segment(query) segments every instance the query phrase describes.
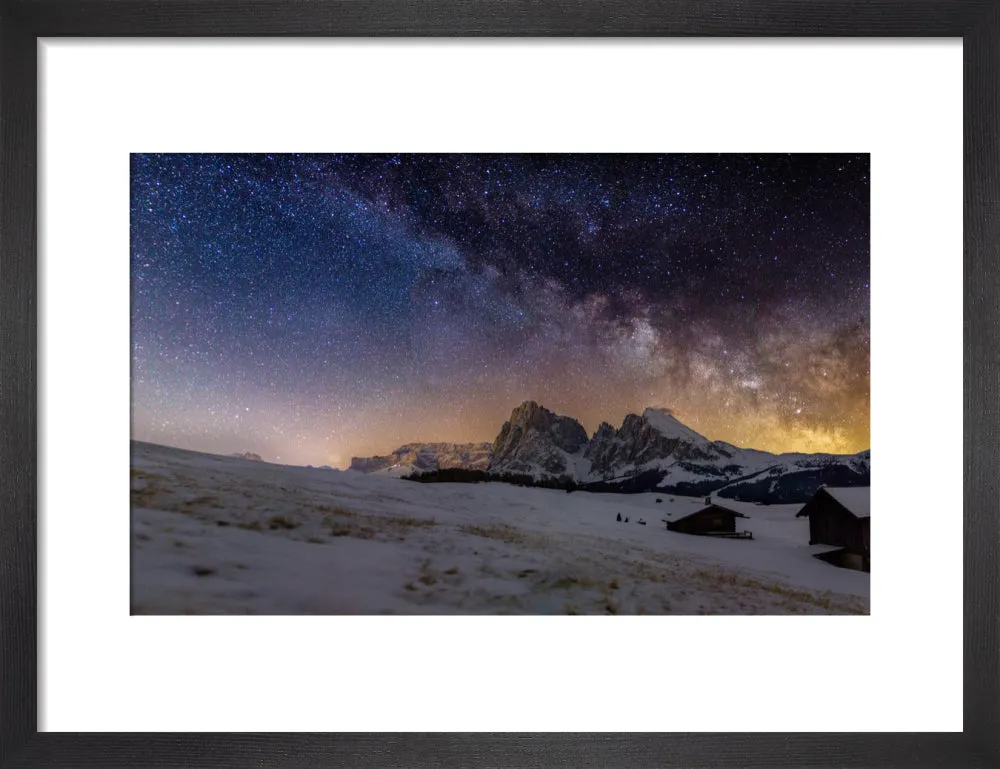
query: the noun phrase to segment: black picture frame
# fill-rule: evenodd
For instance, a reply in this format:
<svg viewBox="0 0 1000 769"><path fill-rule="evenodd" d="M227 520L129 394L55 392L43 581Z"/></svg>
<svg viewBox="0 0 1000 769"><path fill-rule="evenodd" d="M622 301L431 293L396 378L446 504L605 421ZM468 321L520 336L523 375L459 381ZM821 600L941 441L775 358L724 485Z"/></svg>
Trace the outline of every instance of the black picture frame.
<svg viewBox="0 0 1000 769"><path fill-rule="evenodd" d="M815 0L811 2L722 0L552 0L545 4L523 0L245 0L3 0L0 10L0 444L0 767L99 766L314 766L697 767L701 766L1000 767L1000 586L997 567L1000 545L1000 139L1000 4L975 0ZM964 42L964 732L952 734L171 734L73 734L37 732L37 426L37 338L36 180L37 38L59 36L281 36L756 36L961 37Z"/></svg>

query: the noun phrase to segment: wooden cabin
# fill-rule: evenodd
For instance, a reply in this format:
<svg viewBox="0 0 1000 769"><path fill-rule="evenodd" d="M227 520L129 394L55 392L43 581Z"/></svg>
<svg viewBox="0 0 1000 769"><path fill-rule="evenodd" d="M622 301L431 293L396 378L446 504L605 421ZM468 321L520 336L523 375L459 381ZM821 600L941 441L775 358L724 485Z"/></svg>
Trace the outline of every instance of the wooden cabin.
<svg viewBox="0 0 1000 769"><path fill-rule="evenodd" d="M868 572L870 568L870 487L821 487L799 512L796 517L808 517L810 526L810 545L828 545L839 549L818 556L836 565Z"/></svg>
<svg viewBox="0 0 1000 769"><path fill-rule="evenodd" d="M665 521L668 530L689 534L710 535L736 535L735 519L746 517L741 513L730 509L716 503L711 503L704 507L675 520Z"/></svg>

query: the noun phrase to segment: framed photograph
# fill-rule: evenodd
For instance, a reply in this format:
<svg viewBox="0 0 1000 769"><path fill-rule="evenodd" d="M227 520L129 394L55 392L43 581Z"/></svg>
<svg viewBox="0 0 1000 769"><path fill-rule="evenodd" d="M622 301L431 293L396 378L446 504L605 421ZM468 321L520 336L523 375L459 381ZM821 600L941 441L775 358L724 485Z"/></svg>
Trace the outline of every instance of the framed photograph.
<svg viewBox="0 0 1000 769"><path fill-rule="evenodd" d="M775 6L626 4L284 3L175 9L141 1L124 5L21 2L0 23L2 393L3 708L0 766L129 765L344 765L991 766L1000 763L995 579L998 331L996 245L997 12L983 3Z"/></svg>

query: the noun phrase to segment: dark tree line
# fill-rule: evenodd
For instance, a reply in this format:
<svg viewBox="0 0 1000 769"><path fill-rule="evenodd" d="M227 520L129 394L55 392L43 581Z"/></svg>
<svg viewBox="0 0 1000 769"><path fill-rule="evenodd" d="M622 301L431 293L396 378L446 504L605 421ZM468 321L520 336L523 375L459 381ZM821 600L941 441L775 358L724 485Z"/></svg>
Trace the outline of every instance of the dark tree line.
<svg viewBox="0 0 1000 769"><path fill-rule="evenodd" d="M448 468L425 472L414 472L401 478L408 480L425 483L465 483L500 482L521 486L564 490L570 492L580 487L576 482L567 476L556 478L535 479L532 475L512 473L491 473L487 471L458 468Z"/></svg>
<svg viewBox="0 0 1000 769"><path fill-rule="evenodd" d="M427 483L447 482L452 483L473 483L488 482L493 479L487 471L458 468L448 468L425 472L415 471L409 475L402 476L403 479Z"/></svg>
<svg viewBox="0 0 1000 769"><path fill-rule="evenodd" d="M809 469L784 475L776 479L766 471L757 474L740 482L732 482L715 478L692 482L684 482L665 487L658 486L663 477L663 470L653 469L613 482L601 481L579 484L566 475L555 478L536 479L530 475L514 473L492 473L488 471L457 468L440 469L428 472L414 472L403 479L426 483L467 483L500 482L521 486L564 490L570 492L578 490L602 493L606 492L627 494L654 491L670 494L697 496L718 492L721 496L745 501L776 504L807 501L822 484L837 486L869 485L869 475L840 466Z"/></svg>

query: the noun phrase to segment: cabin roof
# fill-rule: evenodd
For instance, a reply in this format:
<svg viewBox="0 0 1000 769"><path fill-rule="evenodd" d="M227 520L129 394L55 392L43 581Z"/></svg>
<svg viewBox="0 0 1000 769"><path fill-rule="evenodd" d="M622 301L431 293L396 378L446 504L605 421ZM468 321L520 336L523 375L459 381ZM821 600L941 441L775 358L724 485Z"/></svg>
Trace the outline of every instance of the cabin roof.
<svg viewBox="0 0 1000 769"><path fill-rule="evenodd" d="M870 518L870 487L833 487L823 486L817 493L824 491L857 518ZM796 516L803 515L801 511Z"/></svg>
<svg viewBox="0 0 1000 769"><path fill-rule="evenodd" d="M826 491L844 507L860 519L870 517L870 487L824 487Z"/></svg>
<svg viewBox="0 0 1000 769"><path fill-rule="evenodd" d="M712 508L717 508L732 514L737 517L745 518L746 516L742 513L720 504L712 502L714 503L705 505L694 511L671 521L673 523L684 520L691 517L696 516Z"/></svg>

